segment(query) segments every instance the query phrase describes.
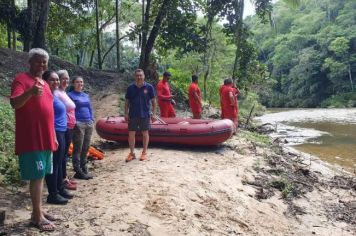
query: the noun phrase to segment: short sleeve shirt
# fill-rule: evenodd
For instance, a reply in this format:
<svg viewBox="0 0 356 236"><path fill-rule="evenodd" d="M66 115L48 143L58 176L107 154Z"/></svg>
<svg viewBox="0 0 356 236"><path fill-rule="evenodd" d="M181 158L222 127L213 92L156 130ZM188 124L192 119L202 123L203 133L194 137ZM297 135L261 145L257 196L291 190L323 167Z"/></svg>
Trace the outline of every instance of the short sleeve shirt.
<svg viewBox="0 0 356 236"><path fill-rule="evenodd" d="M163 79L159 81L156 88L157 88L157 96L158 100L160 103L165 102L171 103L171 93L169 83L163 80Z"/></svg>
<svg viewBox="0 0 356 236"><path fill-rule="evenodd" d="M150 117L150 100L154 98L155 97L155 93L154 89L152 85L146 82L145 81L143 87L138 87L135 82L128 86L125 97L129 102L129 117L132 118L146 118Z"/></svg>
<svg viewBox="0 0 356 236"><path fill-rule="evenodd" d="M21 107L15 110L15 118L16 122L15 129L15 153L19 155L27 152L40 151L53 151L56 149L55 140L54 118L53 101L53 96L47 83L44 83L43 95L39 96L33 96ZM11 98L18 97L31 88L36 82L34 78L28 73L24 73L17 75L12 84L11 91Z"/></svg>
<svg viewBox="0 0 356 236"><path fill-rule="evenodd" d="M194 98L194 93L196 93L200 98L201 96L201 91L197 84L196 83L192 83L189 88L188 94L189 96L189 104L193 112L201 112L201 107L199 103L197 102L195 96Z"/></svg>

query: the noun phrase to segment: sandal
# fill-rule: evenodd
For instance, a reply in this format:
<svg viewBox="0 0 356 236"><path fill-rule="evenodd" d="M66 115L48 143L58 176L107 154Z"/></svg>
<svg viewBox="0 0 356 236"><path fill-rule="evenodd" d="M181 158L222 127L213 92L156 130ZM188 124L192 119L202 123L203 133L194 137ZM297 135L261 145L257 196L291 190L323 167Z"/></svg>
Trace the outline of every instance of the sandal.
<svg viewBox="0 0 356 236"><path fill-rule="evenodd" d="M47 220L51 222L53 221L57 221L59 219L54 216L42 210L43 218L44 216L45 220ZM31 214L31 222L33 222L34 218L33 219L33 214Z"/></svg>
<svg viewBox="0 0 356 236"><path fill-rule="evenodd" d="M129 153L129 154L125 161L128 162L132 161L132 160L136 159L135 154L131 153Z"/></svg>
<svg viewBox="0 0 356 236"><path fill-rule="evenodd" d="M140 159L140 161L148 160L147 159L147 153L142 152Z"/></svg>
<svg viewBox="0 0 356 236"><path fill-rule="evenodd" d="M43 211L43 215L45 218L46 219L49 221L56 221L59 219L54 216L49 214L50 213L44 212Z"/></svg>
<svg viewBox="0 0 356 236"><path fill-rule="evenodd" d="M51 222L47 220L43 219L40 222L36 223L32 221L30 222L30 226L34 227L40 230L40 231L44 231L51 232L55 230L56 228L56 226Z"/></svg>

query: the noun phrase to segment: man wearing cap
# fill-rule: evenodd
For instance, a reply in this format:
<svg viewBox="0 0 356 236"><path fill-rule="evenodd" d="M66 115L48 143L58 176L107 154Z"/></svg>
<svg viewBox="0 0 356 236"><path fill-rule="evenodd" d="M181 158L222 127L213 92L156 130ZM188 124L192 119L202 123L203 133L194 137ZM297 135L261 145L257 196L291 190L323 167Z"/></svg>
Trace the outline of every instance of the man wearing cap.
<svg viewBox="0 0 356 236"><path fill-rule="evenodd" d="M170 87L168 82L172 75L168 72L164 72L163 75L163 79L158 82L157 87L157 94L158 102L160 110L161 117L176 117L176 114L173 105L175 105L175 101L173 99L174 95L171 95Z"/></svg>

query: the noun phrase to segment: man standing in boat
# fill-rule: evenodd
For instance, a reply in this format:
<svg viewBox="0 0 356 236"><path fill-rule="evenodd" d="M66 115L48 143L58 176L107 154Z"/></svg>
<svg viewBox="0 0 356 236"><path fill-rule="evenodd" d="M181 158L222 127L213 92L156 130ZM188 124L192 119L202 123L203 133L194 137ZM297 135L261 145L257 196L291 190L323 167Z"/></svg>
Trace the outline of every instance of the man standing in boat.
<svg viewBox="0 0 356 236"><path fill-rule="evenodd" d="M158 102L160 110L161 117L176 117L176 114L173 105L175 105L175 101L173 99L174 95L171 95L170 87L168 81L169 81L171 77L171 73L167 72L163 72L163 79L158 82L157 87L157 94Z"/></svg>
<svg viewBox="0 0 356 236"><path fill-rule="evenodd" d="M149 140L149 135L148 131L150 127L150 120L155 121L155 116L156 106L155 93L154 89L152 85L144 81L145 77L143 69L137 69L135 72L135 82L129 85L126 92L125 99L126 97L125 108L125 119L128 123L129 136L128 140L129 144L130 152L126 160L126 163L136 158L134 151L135 145L135 139L136 131L141 131L143 138L143 150L141 154L140 161L143 161L147 159L147 151ZM152 105L152 111L151 113L150 101Z"/></svg>
<svg viewBox="0 0 356 236"><path fill-rule="evenodd" d="M193 119L201 119L202 106L201 91L198 85L198 77L197 75L193 75L192 78L192 82L189 88L188 94L189 96L189 103L191 110L193 114Z"/></svg>

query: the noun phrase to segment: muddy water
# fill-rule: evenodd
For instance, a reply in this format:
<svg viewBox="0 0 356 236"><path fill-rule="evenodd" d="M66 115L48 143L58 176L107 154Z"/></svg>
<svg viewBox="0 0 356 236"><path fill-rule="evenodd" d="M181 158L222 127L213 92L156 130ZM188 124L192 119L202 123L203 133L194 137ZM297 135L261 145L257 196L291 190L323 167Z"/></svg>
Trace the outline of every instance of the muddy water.
<svg viewBox="0 0 356 236"><path fill-rule="evenodd" d="M270 123L276 127L276 132L270 135L273 137L277 137L286 139L288 143L298 150L320 157L321 159L330 163L339 165L348 170L353 172L356 167L356 109L298 109L300 110L275 111L258 118L262 123Z"/></svg>

